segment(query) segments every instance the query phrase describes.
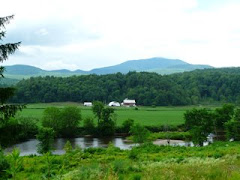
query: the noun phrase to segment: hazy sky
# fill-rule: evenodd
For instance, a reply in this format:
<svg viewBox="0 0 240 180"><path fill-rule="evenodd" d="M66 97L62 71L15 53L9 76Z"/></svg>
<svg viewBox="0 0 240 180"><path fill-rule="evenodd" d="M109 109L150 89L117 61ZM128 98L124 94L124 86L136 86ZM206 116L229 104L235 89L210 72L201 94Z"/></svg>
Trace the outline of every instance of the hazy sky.
<svg viewBox="0 0 240 180"><path fill-rule="evenodd" d="M240 66L240 25L239 21L240 13L240 0L66 0L1 0L0 12L0 16L15 14L15 17L7 27L7 37L5 42L11 42L22 41L22 44L18 52L11 56L4 64L25 64L32 65L46 69L79 69L88 70L94 68L118 64L127 60L148 58L155 57L162 57L180 59L193 64L207 64L218 67L229 66Z"/></svg>

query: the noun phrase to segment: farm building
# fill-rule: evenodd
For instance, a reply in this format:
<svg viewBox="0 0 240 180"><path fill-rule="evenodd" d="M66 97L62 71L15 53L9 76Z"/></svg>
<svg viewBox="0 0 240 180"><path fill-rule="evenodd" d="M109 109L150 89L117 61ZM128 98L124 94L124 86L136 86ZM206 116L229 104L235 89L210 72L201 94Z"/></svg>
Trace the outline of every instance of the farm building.
<svg viewBox="0 0 240 180"><path fill-rule="evenodd" d="M125 98L121 104L124 106L136 106L136 102L137 101L133 100L126 98L126 100Z"/></svg>
<svg viewBox="0 0 240 180"><path fill-rule="evenodd" d="M88 107L92 106L92 102L84 102L85 103L82 105L86 106L90 106Z"/></svg>
<svg viewBox="0 0 240 180"><path fill-rule="evenodd" d="M120 107L120 103L115 101L113 101L109 103L108 106L116 107Z"/></svg>

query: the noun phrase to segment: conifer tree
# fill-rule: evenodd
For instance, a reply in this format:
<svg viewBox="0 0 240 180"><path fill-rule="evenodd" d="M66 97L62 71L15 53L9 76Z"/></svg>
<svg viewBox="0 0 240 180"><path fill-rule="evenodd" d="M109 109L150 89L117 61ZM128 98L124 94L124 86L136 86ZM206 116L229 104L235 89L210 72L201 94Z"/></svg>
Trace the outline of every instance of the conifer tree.
<svg viewBox="0 0 240 180"><path fill-rule="evenodd" d="M16 114L17 110L21 109L24 107L22 105L6 104L8 99L14 95L14 93L15 89L11 87L0 87L0 128L6 124L10 117L12 117ZM0 17L0 63L2 63L6 60L7 60L9 55L13 54L18 48L19 47L21 42L13 43L3 43L3 39L5 36L6 35L5 26L6 25L10 22L10 20L14 18L13 14L12 16ZM0 65L0 80L5 77L3 75L4 69L4 67Z"/></svg>

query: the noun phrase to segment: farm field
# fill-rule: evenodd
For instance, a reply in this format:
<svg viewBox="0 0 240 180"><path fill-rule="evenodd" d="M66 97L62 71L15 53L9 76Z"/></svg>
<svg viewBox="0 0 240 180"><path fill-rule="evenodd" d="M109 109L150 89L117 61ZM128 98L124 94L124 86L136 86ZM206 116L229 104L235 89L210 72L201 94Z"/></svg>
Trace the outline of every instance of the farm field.
<svg viewBox="0 0 240 180"><path fill-rule="evenodd" d="M184 113L189 109L191 109L195 106L173 107L143 107L139 106L137 111L134 107L126 108L128 107L121 107L115 108L115 112L117 119L117 126L121 125L123 121L129 118L135 120L135 122L139 123L143 125L153 126L162 125L178 125L184 123ZM18 114L18 115L22 116L26 116L35 117L41 119L45 108L54 106L55 107L62 108L66 106L78 106L81 110L82 118L90 117L94 117L93 113L92 112L91 107L84 107L82 104L78 103L65 102L63 103L50 103L30 104L26 106L28 107ZM216 108L214 107L207 107L210 108Z"/></svg>

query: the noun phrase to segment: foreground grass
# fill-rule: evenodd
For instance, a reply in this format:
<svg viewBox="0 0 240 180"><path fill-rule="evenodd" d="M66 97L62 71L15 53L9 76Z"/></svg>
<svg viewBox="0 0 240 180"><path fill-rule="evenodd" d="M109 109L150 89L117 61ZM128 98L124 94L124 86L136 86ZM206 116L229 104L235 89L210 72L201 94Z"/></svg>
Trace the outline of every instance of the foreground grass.
<svg viewBox="0 0 240 180"><path fill-rule="evenodd" d="M135 122L139 123L143 125L151 126L168 125L172 125L174 126L179 125L184 123L183 114L188 110L193 108L193 106L187 106L183 107L154 107L156 108L150 107L138 107L138 111L134 108L127 108L121 107L115 108L115 112L117 119L117 125L121 125L123 121L129 118L135 120ZM79 106L79 108L81 108L82 117L84 118L89 117L94 117L93 113L92 112L91 107L85 107L78 103L74 103L67 102L63 103L52 103L30 104L26 106L28 107L18 114L21 116L28 117L35 117L41 119L44 109L52 106L62 108L66 106L73 106L71 105ZM210 108L214 108L216 107L210 106L208 107Z"/></svg>
<svg viewBox="0 0 240 180"><path fill-rule="evenodd" d="M78 149L60 156L34 156L22 157L23 161L23 168L17 174L17 179L40 179L44 178L49 179L77 180L92 179L106 179L111 180L116 179L127 179L131 180L144 179L148 180L161 179L180 179L184 180L189 179L218 179L222 180L229 179L236 180L240 178L240 143L235 142L233 143L215 143L206 147L181 147L159 146L151 144L145 144L139 147L136 147L131 150L121 150L110 145L107 149L95 148L90 148L83 151Z"/></svg>

